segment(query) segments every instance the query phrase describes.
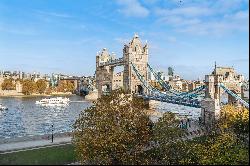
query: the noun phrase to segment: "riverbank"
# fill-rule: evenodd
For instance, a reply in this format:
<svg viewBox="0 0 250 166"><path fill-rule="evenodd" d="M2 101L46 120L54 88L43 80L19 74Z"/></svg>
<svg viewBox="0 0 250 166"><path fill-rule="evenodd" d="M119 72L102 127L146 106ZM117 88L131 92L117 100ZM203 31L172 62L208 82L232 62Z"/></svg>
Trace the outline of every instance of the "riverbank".
<svg viewBox="0 0 250 166"><path fill-rule="evenodd" d="M10 138L0 138L0 145L5 144L16 143L20 142L37 141L44 141L51 140L51 132L50 134L36 135L32 135L20 137ZM54 138L71 137L72 137L72 132L64 132L62 133L55 133L53 134Z"/></svg>
<svg viewBox="0 0 250 166"><path fill-rule="evenodd" d="M67 93L59 93L55 94L35 94L27 95L21 94L23 95L0 95L0 98L10 97L17 98L25 98L40 97L46 97L61 96L74 96L77 94Z"/></svg>

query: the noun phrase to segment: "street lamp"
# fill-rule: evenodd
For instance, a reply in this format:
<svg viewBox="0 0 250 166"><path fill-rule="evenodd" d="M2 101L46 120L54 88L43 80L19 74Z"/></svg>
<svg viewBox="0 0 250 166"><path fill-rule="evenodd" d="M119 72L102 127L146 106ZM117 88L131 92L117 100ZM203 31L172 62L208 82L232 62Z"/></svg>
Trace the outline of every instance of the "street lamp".
<svg viewBox="0 0 250 166"><path fill-rule="evenodd" d="M52 144L53 142L53 123L52 125Z"/></svg>

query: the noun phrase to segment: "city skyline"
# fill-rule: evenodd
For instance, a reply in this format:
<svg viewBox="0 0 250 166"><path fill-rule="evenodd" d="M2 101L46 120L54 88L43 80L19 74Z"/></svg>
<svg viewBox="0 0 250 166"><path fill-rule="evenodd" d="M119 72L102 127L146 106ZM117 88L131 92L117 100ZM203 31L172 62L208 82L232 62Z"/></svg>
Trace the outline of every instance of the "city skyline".
<svg viewBox="0 0 250 166"><path fill-rule="evenodd" d="M204 79L204 75L212 72L215 60L218 66L233 66L238 74L243 74L247 79L249 74L249 42L248 38L249 32L248 22L249 14L248 0L239 0L233 1L219 0L215 2L210 0L201 2L188 0L181 1L173 0L168 1L158 0L124 0L104 1L101 3L98 1L75 1L59 0L49 1L45 0L29 1L24 0L20 1L8 1L2 0L0 3L0 70L19 70L27 72L38 71L42 73L62 73L76 75L93 75L95 71L95 59L96 53L106 47L110 53L115 52L118 57L122 57L122 52L123 44L129 42L135 33L139 33L140 39L145 43L147 39L149 46L149 62L156 69L166 72L169 66L173 67L176 73L185 79L193 80L199 78Z"/></svg>

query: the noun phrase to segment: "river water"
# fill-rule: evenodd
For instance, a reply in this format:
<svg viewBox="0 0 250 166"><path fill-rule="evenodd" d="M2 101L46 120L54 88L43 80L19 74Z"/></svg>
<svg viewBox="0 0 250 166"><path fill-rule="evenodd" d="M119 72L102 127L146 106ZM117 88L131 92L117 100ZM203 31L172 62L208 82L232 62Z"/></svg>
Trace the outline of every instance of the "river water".
<svg viewBox="0 0 250 166"><path fill-rule="evenodd" d="M40 100L45 97L25 97L21 98L8 97L0 98L0 103L9 108L8 110L0 111L0 138L10 138L27 136L40 135L51 133L52 125L53 124L53 128L55 133L60 133L67 132L72 130L72 126L75 121L79 116L80 112L90 106L91 106L91 102L85 101L82 97L78 96L69 96L71 101L82 101L80 102L72 102L66 107L43 107L35 104L36 100Z"/></svg>
<svg viewBox="0 0 250 166"><path fill-rule="evenodd" d="M82 101L80 102L72 102L66 107L43 107L35 104L36 100L40 100L45 97L18 97L20 98L8 97L0 98L0 103L9 108L8 110L0 111L0 139L5 138L14 138L19 137L39 135L50 134L52 129L52 124L54 125L53 129L55 133L60 133L72 131L74 122L78 118L81 111L92 105L92 103L79 96L69 96L70 101ZM181 114L189 114L193 115L193 118L198 118L200 115L200 109L166 103L159 103L154 104L154 108L160 112L164 112L168 111L173 112L178 112ZM154 119L158 117L152 117Z"/></svg>
<svg viewBox="0 0 250 166"><path fill-rule="evenodd" d="M73 127L72 126L77 118L78 118L81 111L82 111L93 104L88 101L84 100L84 98L79 96L69 96L70 101L81 101L79 102L72 102L66 107L42 107L34 103L38 100L40 100L45 97L20 97L16 98L12 97L8 97L0 98L0 103L9 108L8 110L0 111L0 140L3 138L12 138L28 136L50 134L52 129L51 125L53 124L53 128L55 133L60 133L72 131ZM171 112L176 113L181 116L186 116L196 120L200 117L201 113L201 109L167 103L157 102L151 107L161 113L166 112ZM156 120L160 116L151 116L152 120Z"/></svg>

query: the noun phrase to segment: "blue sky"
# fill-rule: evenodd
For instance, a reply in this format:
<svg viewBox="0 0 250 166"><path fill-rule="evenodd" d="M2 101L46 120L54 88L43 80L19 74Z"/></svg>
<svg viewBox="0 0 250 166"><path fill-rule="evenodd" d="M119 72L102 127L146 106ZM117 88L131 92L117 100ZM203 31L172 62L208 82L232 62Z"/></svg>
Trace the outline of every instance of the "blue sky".
<svg viewBox="0 0 250 166"><path fill-rule="evenodd" d="M233 66L240 73L248 78L249 72L249 37L249 0L243 0L143 0L34 0L0 0L0 70L20 70L29 72L39 71L43 73L62 72L60 73L79 75L93 75L95 70L95 54L103 48L107 48L109 52L115 52L117 57L121 57L123 45L131 40L135 32L138 33L143 43L147 40L149 45L149 62L156 69L167 71L167 67L172 66L177 74L186 79L196 79L199 77L203 79L205 74L210 74L214 65L214 61L217 61L218 66Z"/></svg>

